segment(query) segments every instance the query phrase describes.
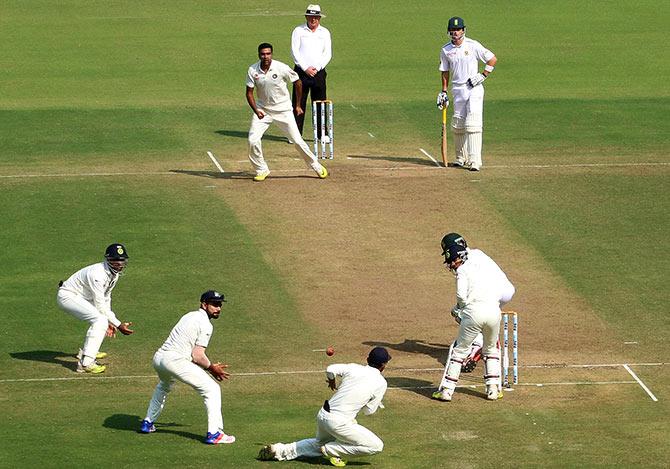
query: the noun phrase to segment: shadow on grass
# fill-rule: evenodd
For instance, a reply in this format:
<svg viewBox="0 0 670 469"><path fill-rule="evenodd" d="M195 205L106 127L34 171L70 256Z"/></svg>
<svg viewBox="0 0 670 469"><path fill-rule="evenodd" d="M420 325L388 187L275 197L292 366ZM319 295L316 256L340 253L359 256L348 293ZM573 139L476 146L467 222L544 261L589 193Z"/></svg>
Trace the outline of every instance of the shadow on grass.
<svg viewBox="0 0 670 469"><path fill-rule="evenodd" d="M128 431L139 433L140 425L141 427L142 418L136 415L120 414L115 414L106 418L103 423L103 427L112 429ZM184 431L171 429L174 427L182 427L183 425L175 423L154 423L156 429L156 433L169 433L202 442L204 441L204 435L200 435Z"/></svg>
<svg viewBox="0 0 670 469"><path fill-rule="evenodd" d="M355 159L383 160L394 162L404 163L408 163L426 166L431 166L436 167L435 162L426 159L415 157L401 157L393 156L371 155L347 155L348 158Z"/></svg>
<svg viewBox="0 0 670 469"><path fill-rule="evenodd" d="M215 131L215 133L223 136L232 137L243 139L247 139L249 134L248 131L228 130L219 130ZM287 142L286 137L271 135L266 133L263 137L263 140L278 141Z"/></svg>
<svg viewBox="0 0 670 469"><path fill-rule="evenodd" d="M446 360L449 348L449 345L441 344L427 343L419 339L406 339L402 342L398 343L392 343L380 341L369 341L363 342L364 345L377 346L382 346L394 350L411 353L422 354L427 355L437 360L440 364L444 365Z"/></svg>
<svg viewBox="0 0 670 469"><path fill-rule="evenodd" d="M178 170L170 170L170 172L195 176L204 177L212 179L225 179L229 180L233 179L246 180L253 182L253 174L250 172L241 171L235 172L226 172L222 173L217 171L187 170ZM311 174L280 174L272 173L264 183L267 183L273 179L285 179L308 178L314 179L316 177Z"/></svg>
<svg viewBox="0 0 670 469"><path fill-rule="evenodd" d="M430 398L434 390L435 392L436 386L430 381L412 378L400 377L387 377L386 379L389 388L403 389L417 394L424 397Z"/></svg>
<svg viewBox="0 0 670 469"><path fill-rule="evenodd" d="M15 359L42 362L58 364L70 370L75 371L77 367L76 354L72 354L60 351L42 350L34 350L36 351L16 352L12 352L8 355ZM65 360L62 358L69 358L69 360Z"/></svg>

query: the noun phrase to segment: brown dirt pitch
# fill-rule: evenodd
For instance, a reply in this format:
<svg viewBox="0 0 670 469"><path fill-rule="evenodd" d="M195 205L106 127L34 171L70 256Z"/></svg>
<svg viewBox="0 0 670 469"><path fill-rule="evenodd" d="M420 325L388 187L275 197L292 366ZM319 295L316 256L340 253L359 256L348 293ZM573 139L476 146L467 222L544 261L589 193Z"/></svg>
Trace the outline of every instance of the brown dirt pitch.
<svg viewBox="0 0 670 469"><path fill-rule="evenodd" d="M457 326L449 315L455 296L455 281L442 263L439 241L446 232L456 231L465 236L471 246L481 248L500 264L517 288L516 296L507 308L520 313L519 337L521 364L582 363L586 357L597 355L599 361L616 360L621 351L608 328L580 297L570 290L537 253L524 244L478 192L477 179L494 176L421 165L394 166L387 164L383 168L337 160L329 165L331 176L326 180L317 180L311 171L278 171L262 183L252 183L250 179L236 178L224 179L218 190L256 240L267 262L280 273L306 319L322 330L327 341L335 346L341 359L358 360L371 345L382 344L392 349L393 368L439 366L443 363L448 345L456 336Z"/></svg>

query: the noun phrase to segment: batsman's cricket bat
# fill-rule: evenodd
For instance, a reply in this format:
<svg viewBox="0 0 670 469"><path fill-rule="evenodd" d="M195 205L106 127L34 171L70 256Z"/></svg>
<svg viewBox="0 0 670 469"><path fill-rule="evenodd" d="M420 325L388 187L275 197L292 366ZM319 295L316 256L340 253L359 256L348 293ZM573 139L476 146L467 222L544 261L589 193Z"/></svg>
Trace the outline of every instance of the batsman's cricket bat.
<svg viewBox="0 0 670 469"><path fill-rule="evenodd" d="M442 133L441 154L444 167L447 167L447 125L446 127L447 119L447 108L442 109Z"/></svg>

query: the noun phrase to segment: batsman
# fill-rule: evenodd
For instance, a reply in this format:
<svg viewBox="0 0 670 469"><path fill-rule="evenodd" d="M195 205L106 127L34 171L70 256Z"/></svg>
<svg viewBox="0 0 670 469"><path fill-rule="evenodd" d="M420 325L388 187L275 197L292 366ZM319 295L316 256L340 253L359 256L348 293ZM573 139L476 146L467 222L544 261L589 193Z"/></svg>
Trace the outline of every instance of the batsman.
<svg viewBox="0 0 670 469"><path fill-rule="evenodd" d="M440 66L442 90L437 97L437 107L444 112L449 103L447 91L451 79L453 110L451 125L454 134L454 144L456 156L455 162L449 166L469 169L471 171L479 171L482 166L482 149L484 82L493 71L497 61L496 56L476 40L465 37L465 21L459 17L451 17L448 22L448 32L452 40L442 47L440 55ZM485 64L483 71L479 73L479 61ZM446 150L446 144L443 136L443 150Z"/></svg>

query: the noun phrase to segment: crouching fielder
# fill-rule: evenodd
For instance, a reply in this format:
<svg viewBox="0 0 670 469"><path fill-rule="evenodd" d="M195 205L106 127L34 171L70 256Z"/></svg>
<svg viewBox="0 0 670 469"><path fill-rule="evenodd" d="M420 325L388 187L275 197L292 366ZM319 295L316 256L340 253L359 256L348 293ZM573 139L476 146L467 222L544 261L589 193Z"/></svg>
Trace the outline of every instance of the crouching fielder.
<svg viewBox="0 0 670 469"><path fill-rule="evenodd" d="M378 408L383 407L381 403L387 388L387 382L381 374L391 357L384 347L375 347L370 352L367 359L367 366L356 364L334 364L327 367L326 375L329 388L337 391L330 399L325 401L323 406L317 414L317 429L315 437L287 444L277 443L263 447L258 455L260 460L290 460L302 457L313 457L324 456L329 459L332 465L340 467L346 464L345 458L377 454L383 450L383 442L379 437L356 421L356 417L361 409L367 415L373 414ZM338 389L335 379L341 376L341 382Z"/></svg>
<svg viewBox="0 0 670 469"><path fill-rule="evenodd" d="M496 400L503 397L499 387L501 370L500 365L500 352L497 346L501 316L500 304L509 300L514 293L514 288L498 265L482 251L475 249L470 251L462 245L454 243L444 249L445 262L456 278L457 288L457 304L452 310L452 314L460 324L458 337L445 366L445 372L439 387L432 397L444 401L451 401L455 389L458 381L463 363L469 355L471 346L479 333L484 337L482 350L485 364L485 381L488 400Z"/></svg>
<svg viewBox="0 0 670 469"><path fill-rule="evenodd" d="M212 320L220 317L222 304L225 300L224 295L214 290L209 290L200 295L200 309L185 314L174 327L167 339L153 357L153 366L160 380L155 389L149 404L146 416L141 424L140 433L152 433L156 431L154 423L162 412L168 395L178 380L187 384L196 390L203 398L207 413L208 429L205 439L206 444L229 444L235 442L235 437L224 432L223 428L224 424L221 409L221 389L214 379L221 381L230 377L225 370L227 365L212 362L206 355L205 350L209 343L213 330Z"/></svg>

